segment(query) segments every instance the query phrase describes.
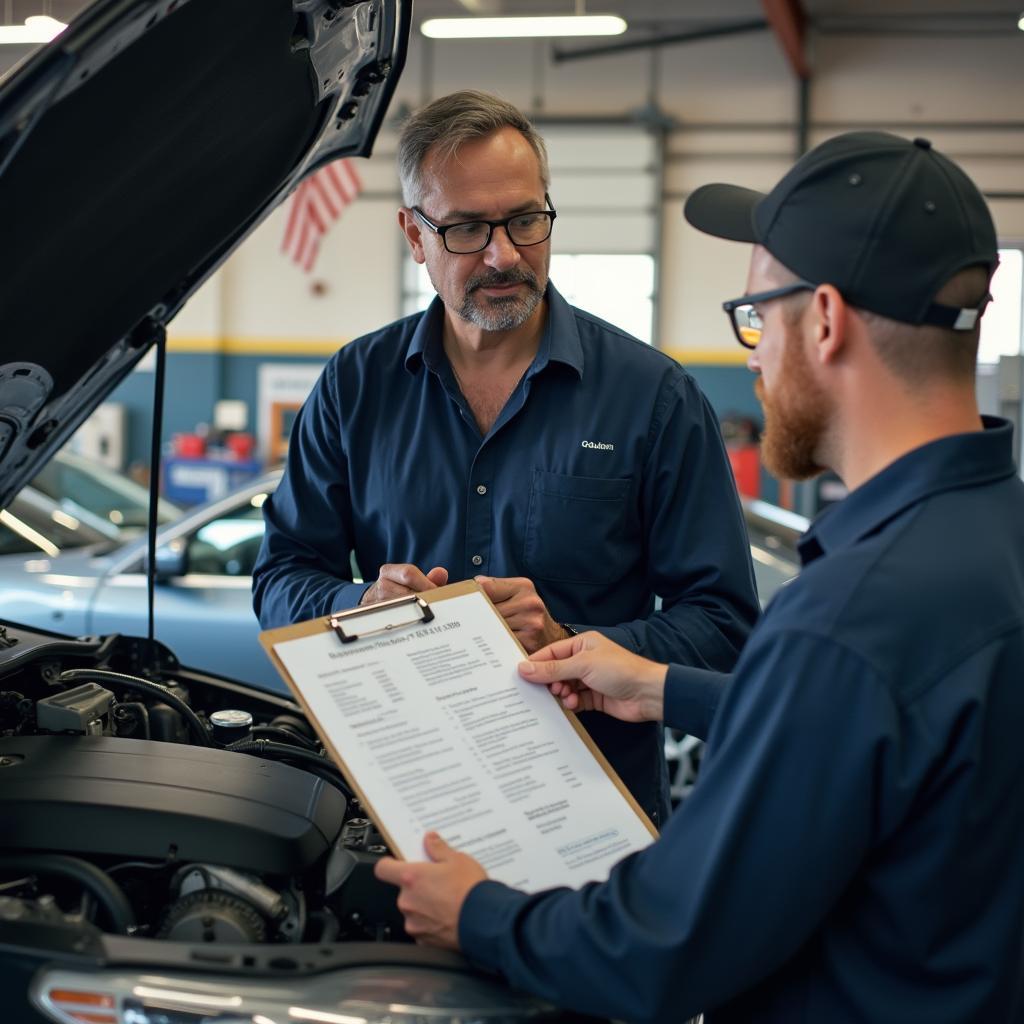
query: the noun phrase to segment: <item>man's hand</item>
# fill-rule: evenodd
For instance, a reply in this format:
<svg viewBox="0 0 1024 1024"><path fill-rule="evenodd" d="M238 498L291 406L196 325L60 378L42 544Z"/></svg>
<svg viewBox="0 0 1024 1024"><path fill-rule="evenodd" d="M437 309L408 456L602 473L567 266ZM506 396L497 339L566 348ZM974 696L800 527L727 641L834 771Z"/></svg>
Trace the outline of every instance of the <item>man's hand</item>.
<svg viewBox="0 0 1024 1024"><path fill-rule="evenodd" d="M553 643L533 654L529 661L519 663L520 676L529 681L546 685L567 709L574 711L597 710L626 722L661 721L664 711L664 689L668 666L651 661L628 651L599 633L589 632Z"/></svg>
<svg viewBox="0 0 1024 1024"><path fill-rule="evenodd" d="M406 932L419 943L455 950L459 950L458 923L463 904L470 890L487 876L481 865L470 856L452 849L436 832L428 832L424 839L424 849L430 859L428 863L399 861L390 857L381 858L374 867L374 874L380 880L399 887L397 906L404 916Z"/></svg>
<svg viewBox="0 0 1024 1024"><path fill-rule="evenodd" d="M549 614L532 581L526 578L497 578L478 576L474 578L486 593L526 651L531 654L544 646L567 636L566 632Z"/></svg>
<svg viewBox="0 0 1024 1024"><path fill-rule="evenodd" d="M381 566L377 580L363 595L359 605L367 605L436 588L444 585L448 579L448 570L442 567L435 567L425 574L413 564L386 564Z"/></svg>

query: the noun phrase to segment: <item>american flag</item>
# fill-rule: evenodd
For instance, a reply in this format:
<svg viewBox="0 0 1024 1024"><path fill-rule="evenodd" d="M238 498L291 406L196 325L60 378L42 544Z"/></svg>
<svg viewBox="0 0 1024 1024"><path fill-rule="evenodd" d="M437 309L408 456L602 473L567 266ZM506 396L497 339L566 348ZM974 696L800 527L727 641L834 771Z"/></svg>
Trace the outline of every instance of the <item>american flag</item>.
<svg viewBox="0 0 1024 1024"><path fill-rule="evenodd" d="M352 161L343 159L327 165L300 183L291 198L282 248L307 273L311 271L317 256L321 238L363 188Z"/></svg>

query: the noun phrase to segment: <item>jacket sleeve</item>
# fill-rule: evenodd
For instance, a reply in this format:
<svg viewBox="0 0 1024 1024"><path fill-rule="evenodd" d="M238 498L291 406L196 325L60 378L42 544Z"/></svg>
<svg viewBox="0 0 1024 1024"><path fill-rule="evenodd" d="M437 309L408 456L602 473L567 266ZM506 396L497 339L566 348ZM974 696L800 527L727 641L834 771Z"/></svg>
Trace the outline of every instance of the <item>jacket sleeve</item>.
<svg viewBox="0 0 1024 1024"><path fill-rule="evenodd" d="M630 1021L677 1021L716 1007L765 980L803 946L837 903L876 837L879 814L875 794L893 786L887 775L898 760L898 711L873 669L836 644L789 634L784 656L778 643L758 653L727 690L714 725L700 781L652 846L618 863L607 882L528 895L487 880L472 889L459 918L460 943L467 956L480 965L500 970L512 984L570 1009Z"/></svg>
<svg viewBox="0 0 1024 1024"><path fill-rule="evenodd" d="M664 725L681 730L704 741L708 737L714 715L726 685L731 678L730 674L688 666L669 664L664 693Z"/></svg>
<svg viewBox="0 0 1024 1024"><path fill-rule="evenodd" d="M253 574L254 609L263 629L272 628L324 615L335 610L357 605L368 585L353 582L351 564L353 537L345 439L340 426L337 391L337 359L331 359L298 415L292 432L284 475L276 490L264 504L265 535Z"/></svg>

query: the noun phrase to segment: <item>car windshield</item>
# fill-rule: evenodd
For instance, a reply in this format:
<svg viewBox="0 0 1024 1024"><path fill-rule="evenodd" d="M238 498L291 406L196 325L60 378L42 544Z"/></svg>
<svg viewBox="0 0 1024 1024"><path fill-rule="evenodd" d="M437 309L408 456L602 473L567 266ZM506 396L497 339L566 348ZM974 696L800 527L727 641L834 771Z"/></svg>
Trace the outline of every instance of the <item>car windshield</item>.
<svg viewBox="0 0 1024 1024"><path fill-rule="evenodd" d="M24 488L0 514L0 555L24 555L55 556L63 550L91 545L102 545L106 548L112 547L118 538L118 530L113 525L86 512L79 515L73 515L51 499L29 487Z"/></svg>
<svg viewBox="0 0 1024 1024"><path fill-rule="evenodd" d="M149 494L146 488L106 466L70 452L59 452L32 480L32 487L59 504L62 509L74 516L89 513L130 534L145 529L148 515ZM162 499L158 502L157 517L160 524L169 523L181 513L172 502Z"/></svg>

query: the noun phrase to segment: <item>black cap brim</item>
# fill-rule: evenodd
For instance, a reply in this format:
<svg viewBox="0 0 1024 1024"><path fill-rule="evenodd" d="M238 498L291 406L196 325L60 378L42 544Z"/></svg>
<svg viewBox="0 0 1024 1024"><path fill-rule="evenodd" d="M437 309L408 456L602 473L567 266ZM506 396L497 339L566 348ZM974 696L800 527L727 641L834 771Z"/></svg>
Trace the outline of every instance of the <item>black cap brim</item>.
<svg viewBox="0 0 1024 1024"><path fill-rule="evenodd" d="M686 200L683 211L685 219L694 227L707 234L730 240L752 243L761 242L756 231L753 217L754 207L765 197L763 193L737 186L722 184L709 184L697 188Z"/></svg>

